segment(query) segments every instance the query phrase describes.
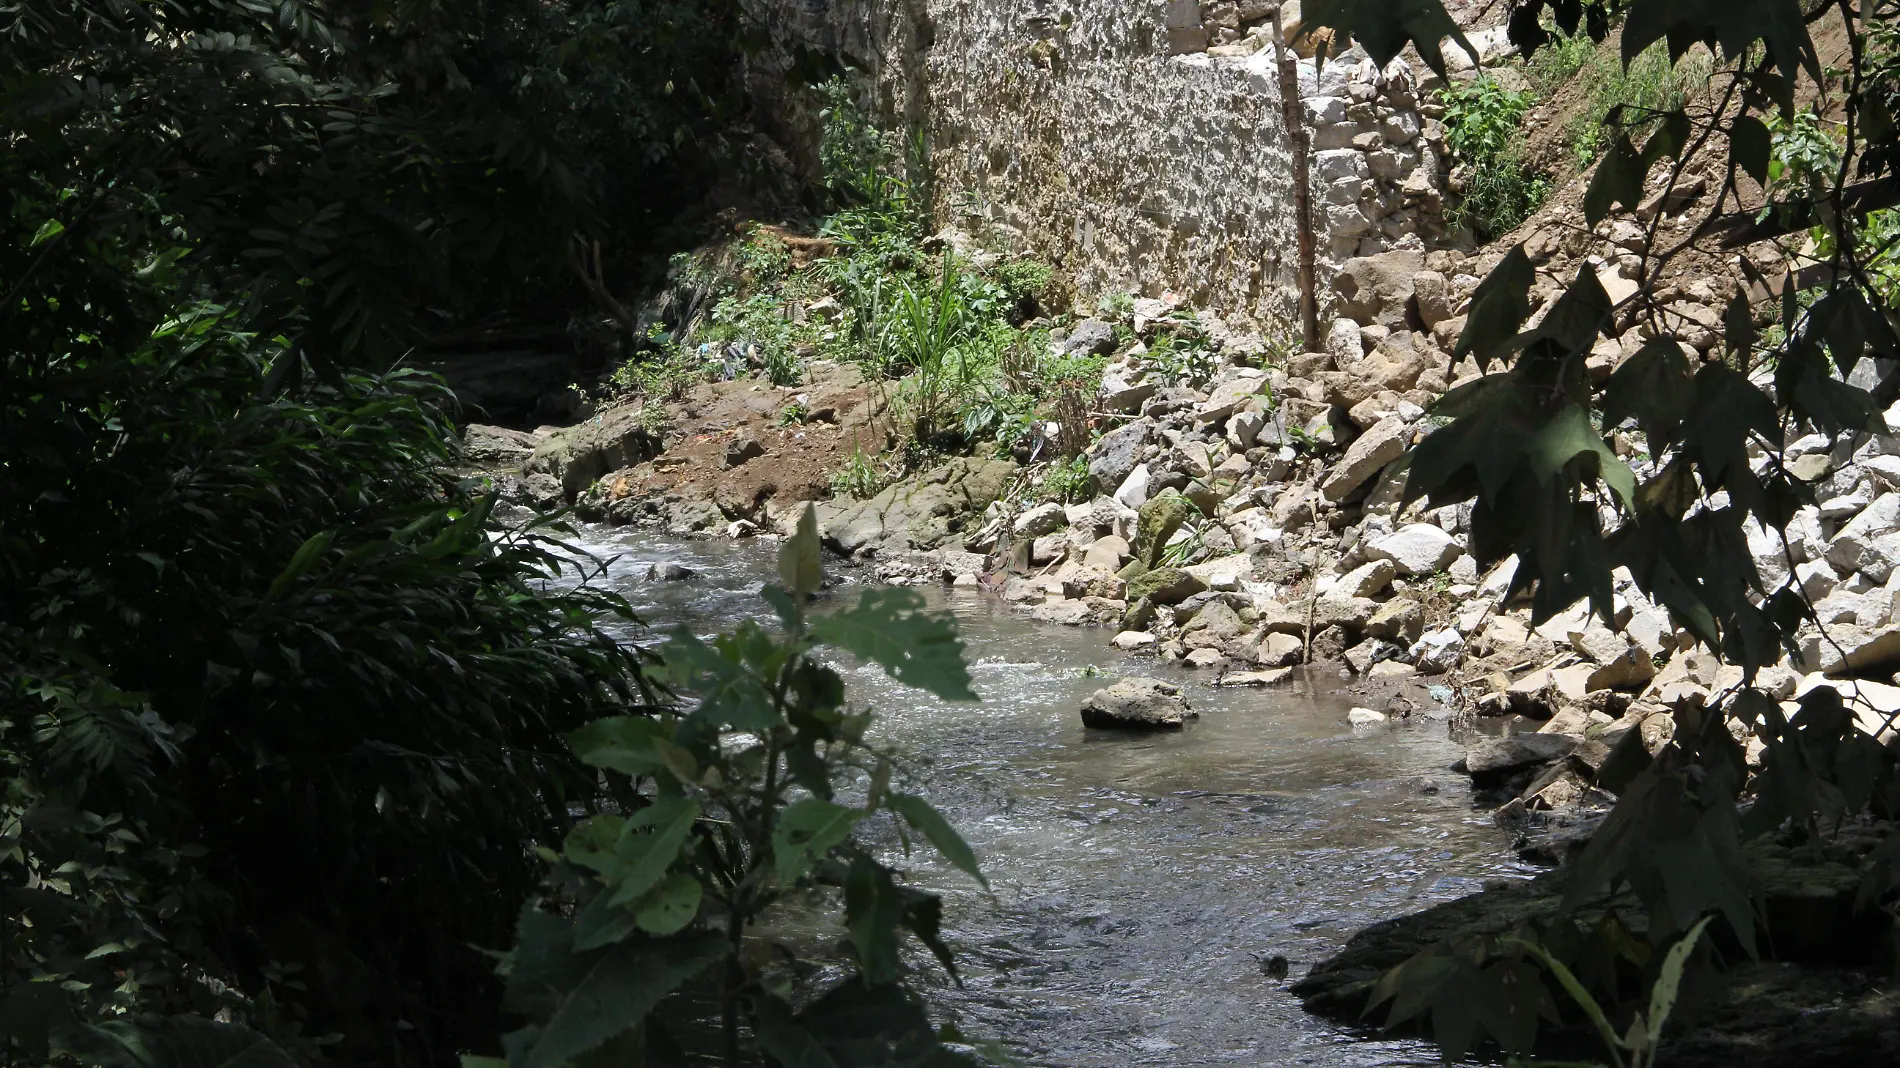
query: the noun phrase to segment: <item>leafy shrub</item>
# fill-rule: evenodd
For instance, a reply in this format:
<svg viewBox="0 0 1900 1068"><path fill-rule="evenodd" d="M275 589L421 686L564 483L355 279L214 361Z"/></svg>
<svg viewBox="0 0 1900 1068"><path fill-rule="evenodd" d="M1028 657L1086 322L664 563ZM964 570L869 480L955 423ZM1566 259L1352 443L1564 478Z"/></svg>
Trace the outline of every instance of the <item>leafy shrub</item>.
<svg viewBox="0 0 1900 1068"><path fill-rule="evenodd" d="M1054 271L1049 269L1049 264L1040 264L1034 260L1004 260L989 270L990 274L1003 289L1003 295L1016 304L1029 300L1039 300L1054 278Z"/></svg>
<svg viewBox="0 0 1900 1068"><path fill-rule="evenodd" d="M592 776L557 748L559 736L602 712L647 700L637 658L588 621L631 618L617 597L548 587L572 567L546 540L556 526L502 534L488 521L493 500L433 469L455 459L447 391L415 373L318 381L272 399L265 368L290 356L247 335L233 312L201 304L156 322L136 347L116 352L103 338L128 332L129 317L102 323L77 306L38 319L77 327L54 353L7 348L3 454L15 457L58 441L46 462L1 466L0 760L9 784L0 820L13 829L5 876L16 887L68 873L74 895L26 899L23 924L9 924L1 983L43 1013L33 1045L85 1054L88 1022L202 1011L262 1028L289 1046L335 1031L347 1060L399 1059L396 1020L433 1020L407 1055L481 1021L442 1013L437 997L477 1006L483 993L471 945L494 944L537 879L525 847L562 830L570 806L592 803Z"/></svg>
<svg viewBox="0 0 1900 1068"><path fill-rule="evenodd" d="M1041 477L1039 484L1042 498L1067 503L1079 503L1089 499L1092 492L1092 481L1086 456L1078 455L1067 460L1052 462Z"/></svg>
<svg viewBox="0 0 1900 1068"><path fill-rule="evenodd" d="M974 852L927 800L893 788L890 759L867 740L873 716L846 706L844 680L817 653L825 645L878 664L897 680L950 700L975 700L953 622L922 612L922 597L906 589L866 591L853 606L813 615L804 606L822 582L816 521L809 507L779 556L782 585L763 591L780 624L774 631L749 621L707 643L679 628L661 653L669 676L681 689L701 695L695 706L600 720L569 736L575 753L614 784L626 807L582 820L553 855L544 901L524 911L506 970L509 1007L531 1022L504 1040L510 1068L568 1063L605 1046L626 1064L673 1049L700 993L719 1007L717 1022L726 1065L740 1064L747 1037L779 1064L856 1064L900 1063L966 1065L976 1063L942 1047L907 980L899 940L907 929L954 975L954 960L940 936L941 899L906 882L854 835L871 820L888 820L974 879L983 880ZM840 892L852 976L800 1011L787 1000L797 950L779 943L752 953L756 924L782 901L820 887ZM862 784L863 804L841 804L839 790Z"/></svg>
<svg viewBox="0 0 1900 1068"><path fill-rule="evenodd" d="M1487 74L1469 83L1441 89L1439 98L1446 108L1447 149L1467 168L1460 203L1451 216L1454 224L1471 226L1482 238L1499 235L1513 229L1538 208L1550 190L1548 180L1530 170L1522 159L1522 121L1532 102L1530 93L1509 91Z"/></svg>

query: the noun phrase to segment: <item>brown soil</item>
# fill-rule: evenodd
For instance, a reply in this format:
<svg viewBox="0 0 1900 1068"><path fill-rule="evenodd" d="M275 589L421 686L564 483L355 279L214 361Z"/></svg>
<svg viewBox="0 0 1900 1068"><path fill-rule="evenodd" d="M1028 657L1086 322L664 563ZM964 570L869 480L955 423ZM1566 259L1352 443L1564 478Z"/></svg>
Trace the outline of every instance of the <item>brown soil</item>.
<svg viewBox="0 0 1900 1068"><path fill-rule="evenodd" d="M892 439L888 414L888 383L867 383L855 366L815 364L804 385L778 388L757 377L695 385L681 401L667 404L666 450L653 460L615 474L605 485L607 499L662 497L711 500L729 516L753 517L769 502L795 502L828 498L831 474L845 464L856 447L881 464ZM801 400L808 415L803 422L786 419L786 411ZM747 457L742 442L754 440L762 451Z"/></svg>

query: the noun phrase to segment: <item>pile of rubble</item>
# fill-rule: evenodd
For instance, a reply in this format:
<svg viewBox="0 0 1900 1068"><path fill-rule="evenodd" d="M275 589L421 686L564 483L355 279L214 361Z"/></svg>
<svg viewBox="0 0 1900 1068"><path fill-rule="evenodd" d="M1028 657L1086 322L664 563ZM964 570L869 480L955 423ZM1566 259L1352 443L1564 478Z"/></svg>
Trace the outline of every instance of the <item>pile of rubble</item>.
<svg viewBox="0 0 1900 1068"><path fill-rule="evenodd" d="M1260 367L1260 345L1246 330L1204 315L1201 325L1223 354L1223 367L1203 389L1174 384L1148 352L1172 310L1157 301L1135 302L1134 340L1107 369L1097 403L1113 425L1087 452L1098 497L1083 505L995 503L961 550L886 559L882 575L900 581L933 575L962 585L988 585L1042 620L1112 628L1116 647L1205 670L1222 684L1275 685L1308 663L1359 681L1437 676L1474 715L1511 718L1513 733L1553 736L1549 742L1498 743L1479 773L1513 817L1590 801L1601 759L1625 731L1655 748L1667 739L1674 705L1716 702L1741 676L1701 651L1618 570L1613 627L1583 605L1534 627L1528 605L1506 601L1515 560L1482 571L1466 549L1468 506L1400 511L1403 452L1434 428L1426 412L1440 393L1481 373L1474 363L1449 358L1486 260L1402 250L1350 261L1340 276L1327 350ZM1769 588L1795 581L1815 602L1828 633L1806 632L1801 661L1767 670L1759 681L1784 702L1825 684L1858 698L1865 727L1877 734L1900 701L1891 677L1900 653L1900 405L1887 418L1895 433L1834 445L1820 436L1791 442L1788 453L1817 477L1822 503L1797 515L1785 551L1777 531L1753 530L1749 543ZM1549 272L1587 264L1613 292L1628 284L1616 249L1621 223L1596 238L1539 250L1547 265L1533 302L1555 296ZM1598 347L1592 371L1604 376L1639 346L1649 330L1635 324ZM1727 295L1700 281L1669 298L1685 321L1712 314ZM1107 324L1089 320L1058 339L1107 337ZM1717 344L1690 332L1686 347Z"/></svg>

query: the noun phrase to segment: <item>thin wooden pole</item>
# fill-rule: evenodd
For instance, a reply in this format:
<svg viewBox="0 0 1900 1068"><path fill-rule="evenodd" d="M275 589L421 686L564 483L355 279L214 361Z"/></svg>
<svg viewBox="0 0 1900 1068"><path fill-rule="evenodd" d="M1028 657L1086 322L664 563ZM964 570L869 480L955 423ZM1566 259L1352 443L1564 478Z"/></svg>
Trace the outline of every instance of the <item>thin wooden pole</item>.
<svg viewBox="0 0 1900 1068"><path fill-rule="evenodd" d="M1299 260L1300 306L1305 352L1319 351L1318 314L1315 284L1315 246L1310 179L1310 138L1305 124L1298 80L1297 63L1284 37L1280 8L1272 10L1272 28L1282 96L1284 120L1291 143Z"/></svg>

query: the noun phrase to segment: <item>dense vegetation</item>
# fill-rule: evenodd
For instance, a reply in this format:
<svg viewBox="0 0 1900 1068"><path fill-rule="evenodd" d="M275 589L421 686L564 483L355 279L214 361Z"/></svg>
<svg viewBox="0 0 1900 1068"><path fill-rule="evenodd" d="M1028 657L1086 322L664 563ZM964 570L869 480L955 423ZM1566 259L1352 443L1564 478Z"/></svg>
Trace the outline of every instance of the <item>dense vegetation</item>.
<svg viewBox="0 0 1900 1068"><path fill-rule="evenodd" d="M0 280L0 756L7 784L0 825L7 911L0 937L0 1061L180 1064L254 1047L249 1064L324 1056L353 1063L443 1063L494 1027L495 988L477 947L503 947L543 871L530 850L604 799L596 775L565 749L563 734L604 713L645 708L656 694L639 660L596 627L626 610L612 597L543 581L573 568L543 525L500 535L475 489L437 473L457 450L451 398L430 380L389 368L416 345L499 308L593 315L596 241L609 271L641 249L642 232L680 206L667 192L714 161L675 150L723 108L720 89L679 72L719 70L718 5L623 2L397 5L339 2L59 0L6 7L0 94L6 234ZM589 247L586 282L570 267L577 242Z"/></svg>
<svg viewBox="0 0 1900 1068"><path fill-rule="evenodd" d="M1501 370L1447 393L1434 412L1447 421L1411 453L1405 501L1472 502L1471 551L1482 563L1517 555L1513 592L1531 594L1538 623L1584 599L1606 620L1612 618L1611 569L1620 567L1687 632L1745 673L1719 707L1679 706L1674 739L1654 758L1630 737L1604 768L1620 802L1573 867L1557 920L1507 937L1438 946L1391 973L1373 995L1391 1023L1428 1019L1451 1057L1483 1039L1527 1051L1541 1025L1564 1017L1596 1027L1613 1064L1650 1064L1683 970L1772 952L1753 897L1747 852L1773 843L1818 853L1839 848L1841 833L1900 812L1900 778L1892 750L1875 742L1832 688L1812 691L1792 716L1755 684L1760 669L1799 652L1794 635L1815 612L1798 588L1767 589L1746 547L1745 527L1784 532L1795 509L1815 499L1815 473L1784 451L1800 432L1840 441L1887 431L1881 410L1900 396L1900 374L1879 363L1871 391L1846 381L1865 360L1900 357L1891 296L1892 209L1900 200L1894 119L1900 100L1900 9L1892 3L1682 5L1664 0L1524 0L1511 13L1511 36L1537 66L1541 49L1571 47L1551 30L1602 39L1619 17L1624 82L1700 54L1711 73L1697 93L1646 93L1603 112L1600 156L1582 206L1591 227L1624 211L1642 223L1641 277L1635 292L1614 303L1587 266L1526 327L1536 266L1521 245L1509 251L1477 290L1455 354ZM1697 245L1776 261L1743 260L1751 282L1766 289L1768 270L1797 267L1775 299L1754 304L1740 292L1726 311L1724 344L1699 363L1684 355L1660 292L1669 265ZM1311 3L1308 22L1360 40L1383 63L1410 41L1436 66L1446 37L1469 47L1437 0L1412 0L1402 18L1360 3ZM1721 163L1718 193L1687 235L1664 236L1661 212L1635 210L1711 158ZM1890 837L1858 864L1858 910L1893 917L1900 838ZM1617 319L1642 323L1650 340L1603 383L1592 382L1584 360ZM1824 70L1808 27L1827 20L1851 48L1846 69ZM1766 743L1763 771L1750 781L1729 716Z"/></svg>

